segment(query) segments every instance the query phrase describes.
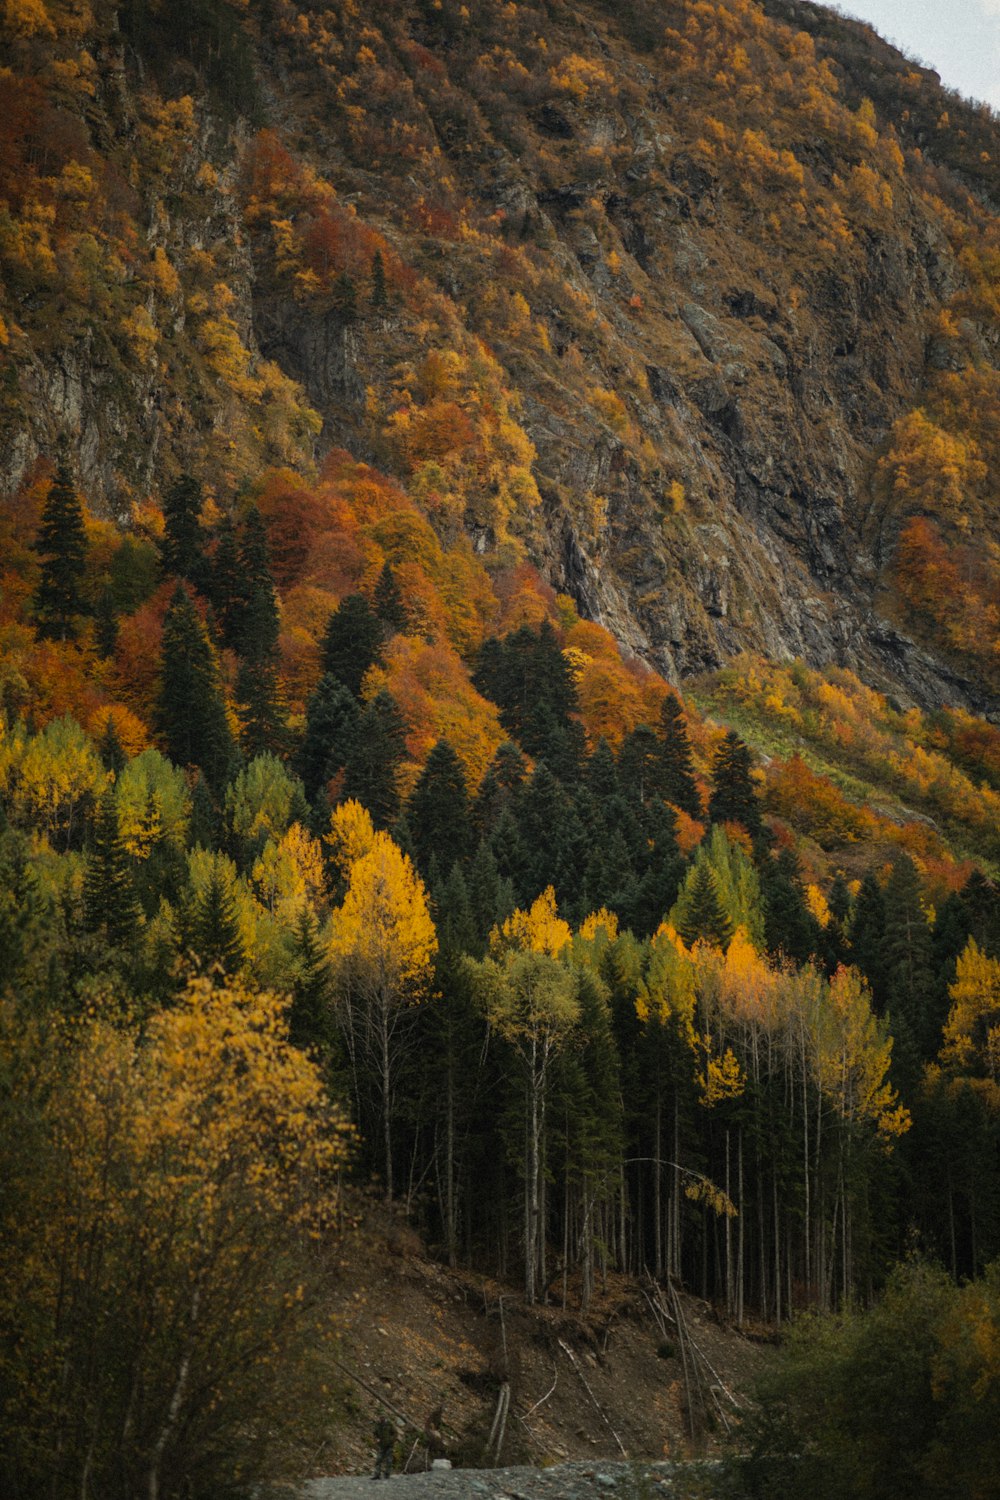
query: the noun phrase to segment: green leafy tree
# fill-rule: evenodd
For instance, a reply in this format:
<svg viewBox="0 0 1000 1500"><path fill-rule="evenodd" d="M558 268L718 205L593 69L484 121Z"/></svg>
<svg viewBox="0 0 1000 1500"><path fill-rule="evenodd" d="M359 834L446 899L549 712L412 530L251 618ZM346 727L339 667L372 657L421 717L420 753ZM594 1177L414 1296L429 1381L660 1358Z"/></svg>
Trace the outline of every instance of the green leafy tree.
<svg viewBox="0 0 1000 1500"><path fill-rule="evenodd" d="M76 491L65 451L60 450L55 476L48 490L34 547L41 560L40 578L32 603L38 636L64 641L75 638L79 616L85 612L82 585L86 569L87 548L82 507Z"/></svg>
<svg viewBox="0 0 1000 1500"><path fill-rule="evenodd" d="M741 928L756 953L763 952L765 945L764 905L760 881L755 867L738 842L730 841L724 828L717 825L698 849L693 866L688 870L676 902L670 913L670 920L682 937L691 925L707 939L715 927L714 918L709 920L712 908L708 899L709 891L703 877L704 866L711 870L715 893L728 926L727 938Z"/></svg>
<svg viewBox="0 0 1000 1500"><path fill-rule="evenodd" d="M268 839L278 840L294 822L305 823L307 807L301 786L278 757L271 753L263 753L243 767L225 791L225 813L233 844L245 869L261 854Z"/></svg>

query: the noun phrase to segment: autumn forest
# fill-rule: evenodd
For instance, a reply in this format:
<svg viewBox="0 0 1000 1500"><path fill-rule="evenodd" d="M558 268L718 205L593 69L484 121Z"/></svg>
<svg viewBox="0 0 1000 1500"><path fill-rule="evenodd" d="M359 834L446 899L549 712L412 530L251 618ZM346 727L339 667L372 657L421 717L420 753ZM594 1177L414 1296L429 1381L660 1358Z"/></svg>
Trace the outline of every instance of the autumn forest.
<svg viewBox="0 0 1000 1500"><path fill-rule="evenodd" d="M793 0L367 4L10 0L0 62L0 1492L29 1499L233 1496L288 1465L337 1329L337 1265L351 1218L376 1201L416 1231L431 1258L499 1279L526 1304L587 1310L609 1274L691 1289L730 1327L789 1339L742 1440L741 1494L782 1494L989 1497L1000 1457L1000 619L999 126L854 22ZM889 1388L906 1393L896 1425L880 1418Z"/></svg>

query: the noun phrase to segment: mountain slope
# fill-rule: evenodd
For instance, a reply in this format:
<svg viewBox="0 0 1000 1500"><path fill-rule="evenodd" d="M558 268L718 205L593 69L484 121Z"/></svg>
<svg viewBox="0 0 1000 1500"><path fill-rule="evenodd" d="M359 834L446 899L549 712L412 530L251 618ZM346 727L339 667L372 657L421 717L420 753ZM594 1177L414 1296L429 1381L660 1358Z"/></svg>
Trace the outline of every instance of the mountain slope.
<svg viewBox="0 0 1000 1500"><path fill-rule="evenodd" d="M307 468L333 444L398 475L444 537L465 528L486 557L529 553L578 606L669 677L715 667L742 650L850 666L871 682L926 704L950 699L988 712L996 703L999 568L993 456L997 443L997 126L987 110L965 106L858 24L791 0L604 4L415 3L391 8L189 1L180 10L143 0L84 9L36 0L16 7L5 72L4 179L10 205L0 229L4 289L4 480L13 487L61 430L72 437L91 496L125 518L130 503L190 466L224 498L269 462Z"/></svg>

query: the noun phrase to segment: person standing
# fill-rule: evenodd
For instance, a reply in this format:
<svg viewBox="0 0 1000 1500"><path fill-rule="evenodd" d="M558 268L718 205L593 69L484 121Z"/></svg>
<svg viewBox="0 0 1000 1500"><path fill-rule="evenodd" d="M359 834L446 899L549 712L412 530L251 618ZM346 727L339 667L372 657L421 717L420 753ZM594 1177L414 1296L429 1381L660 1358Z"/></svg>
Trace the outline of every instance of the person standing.
<svg viewBox="0 0 1000 1500"><path fill-rule="evenodd" d="M396 1430L386 1411L382 1408L375 1423L374 1432L376 1447L376 1458L375 1469L372 1478L376 1480L390 1477L392 1471Z"/></svg>

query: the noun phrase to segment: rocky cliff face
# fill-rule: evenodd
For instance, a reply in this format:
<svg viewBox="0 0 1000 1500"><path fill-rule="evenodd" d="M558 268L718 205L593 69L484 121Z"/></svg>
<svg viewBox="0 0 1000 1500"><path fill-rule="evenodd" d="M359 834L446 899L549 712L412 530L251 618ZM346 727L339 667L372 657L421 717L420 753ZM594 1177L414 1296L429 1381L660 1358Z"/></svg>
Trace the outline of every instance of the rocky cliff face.
<svg viewBox="0 0 1000 1500"><path fill-rule="evenodd" d="M969 300L969 240L993 235L986 146L997 130L860 29L815 6L663 3L634 6L623 19L605 5L402 5L388 17L366 4L326 12L280 3L239 16L220 1L210 8L253 80L235 106L177 46L156 7L107 8L76 38L93 59L93 90L57 108L85 122L87 162L103 169L103 199L128 227L129 258L96 235L100 268L81 292L81 234L50 278L31 283L7 242L8 338L3 479L11 486L61 429L75 437L85 484L114 511L183 465L199 466L221 495L268 461L309 465L329 445L345 446L432 497L447 488L477 548L524 547L581 608L672 678L714 666L743 649L851 666L873 683L922 702L962 701L988 712L992 697L969 665L894 602L890 567L905 512L879 466L896 422L919 405L936 369L997 363L997 325ZM261 120L300 176L261 193L246 164ZM401 441L401 421L428 426L448 404L473 433ZM527 454L533 480L501 503L497 468ZM385 306L366 283L374 243L394 265ZM25 74L57 44L39 34L15 44L13 62ZM436 385L424 367L429 352L458 362ZM953 115L928 142L924 121Z"/></svg>

